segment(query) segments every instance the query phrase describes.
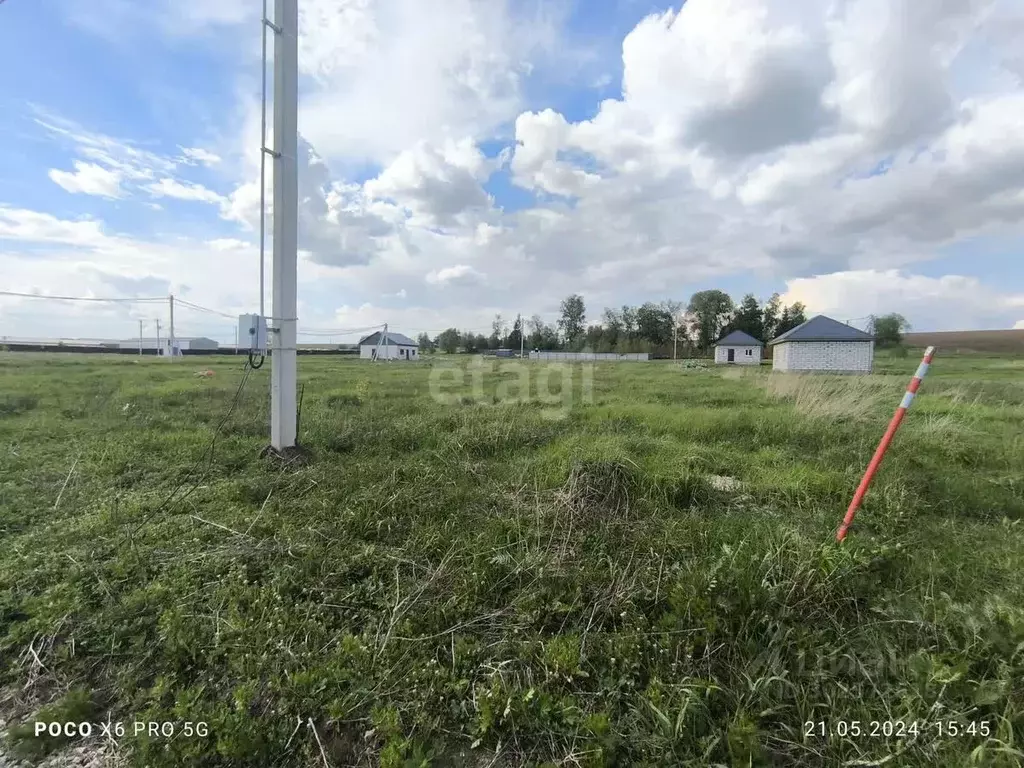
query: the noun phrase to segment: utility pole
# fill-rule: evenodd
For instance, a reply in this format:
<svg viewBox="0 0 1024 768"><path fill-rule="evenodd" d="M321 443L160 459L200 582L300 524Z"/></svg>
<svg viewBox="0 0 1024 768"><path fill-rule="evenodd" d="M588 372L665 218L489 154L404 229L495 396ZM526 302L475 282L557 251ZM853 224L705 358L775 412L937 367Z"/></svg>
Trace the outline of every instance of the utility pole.
<svg viewBox="0 0 1024 768"><path fill-rule="evenodd" d="M297 215L298 195L297 172L298 40L298 0L274 0L275 23L263 22L275 33L274 60L273 134L274 138L273 193L273 223L272 310L274 323L271 362L271 447L278 452L295 446L297 434Z"/></svg>
<svg viewBox="0 0 1024 768"><path fill-rule="evenodd" d="M673 360L677 360L677 346L678 324L673 317L674 322L673 335Z"/></svg>
<svg viewBox="0 0 1024 768"><path fill-rule="evenodd" d="M156 353L159 357L160 347L160 322L158 317L155 321L156 327Z"/></svg>
<svg viewBox="0 0 1024 768"><path fill-rule="evenodd" d="M387 360L389 339L388 338L388 324L384 323L383 332L374 351L373 360L380 360L380 352L383 345L385 357Z"/></svg>
<svg viewBox="0 0 1024 768"><path fill-rule="evenodd" d="M174 299L173 295L169 295L169 308L170 322L169 335L170 355L173 360L175 353L175 342L174 319Z"/></svg>
<svg viewBox="0 0 1024 768"><path fill-rule="evenodd" d="M143 320L139 319L139 355L142 356L143 354Z"/></svg>

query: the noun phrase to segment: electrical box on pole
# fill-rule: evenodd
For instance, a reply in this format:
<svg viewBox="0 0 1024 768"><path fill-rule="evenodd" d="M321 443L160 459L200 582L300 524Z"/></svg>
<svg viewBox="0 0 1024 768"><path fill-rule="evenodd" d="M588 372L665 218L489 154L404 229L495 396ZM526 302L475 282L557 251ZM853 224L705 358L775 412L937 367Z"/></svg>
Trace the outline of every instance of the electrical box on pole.
<svg viewBox="0 0 1024 768"><path fill-rule="evenodd" d="M266 319L257 314L245 314L239 316L236 340L236 347L258 354L265 354L267 347L267 330Z"/></svg>

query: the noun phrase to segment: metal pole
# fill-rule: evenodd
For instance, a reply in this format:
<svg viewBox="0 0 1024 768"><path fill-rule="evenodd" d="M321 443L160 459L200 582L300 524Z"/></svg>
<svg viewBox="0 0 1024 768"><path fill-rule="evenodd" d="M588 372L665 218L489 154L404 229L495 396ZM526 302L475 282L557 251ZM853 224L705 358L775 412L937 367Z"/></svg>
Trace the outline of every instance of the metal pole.
<svg viewBox="0 0 1024 768"><path fill-rule="evenodd" d="M139 355L142 356L143 354L143 322L140 318L139 323Z"/></svg>
<svg viewBox="0 0 1024 768"><path fill-rule="evenodd" d="M272 310L275 323L271 361L271 446L279 451L295 446L297 425L297 360L296 356L297 324L297 209L298 202L297 175L298 0L275 0L274 95L273 114L275 154L273 198L273 261Z"/></svg>
<svg viewBox="0 0 1024 768"><path fill-rule="evenodd" d="M170 320L169 337L170 355L173 359L175 351L174 311L174 296L170 294L169 299Z"/></svg>
<svg viewBox="0 0 1024 768"><path fill-rule="evenodd" d="M156 353L159 357L160 347L160 322L158 317L155 322L156 324Z"/></svg>
<svg viewBox="0 0 1024 768"><path fill-rule="evenodd" d="M845 539L854 519L856 513L861 505L874 477L881 465L883 459L915 398L923 379L932 363L935 351L935 347L928 347L921 363L911 382L905 395L877 449L848 509L836 536L836 540L841 542Z"/></svg>
<svg viewBox="0 0 1024 768"><path fill-rule="evenodd" d="M387 346L389 342L388 337L388 324L385 322L383 329L383 333L379 339L378 344L375 350L374 360L381 360L381 350L383 346L385 357L387 357Z"/></svg>
<svg viewBox="0 0 1024 768"><path fill-rule="evenodd" d="M269 21L267 17L267 0L263 0L262 5L261 35L262 43L261 77L262 81L261 124L260 171L260 225L259 248L259 303L261 323L265 317L265 250L266 210L265 199L266 187L267 127L266 111L267 93L267 32ZM278 31L275 25L274 30Z"/></svg>
<svg viewBox="0 0 1024 768"><path fill-rule="evenodd" d="M517 316L520 334L520 343L521 341L520 350L520 359L523 359L524 353L524 331L521 314L520 312Z"/></svg>

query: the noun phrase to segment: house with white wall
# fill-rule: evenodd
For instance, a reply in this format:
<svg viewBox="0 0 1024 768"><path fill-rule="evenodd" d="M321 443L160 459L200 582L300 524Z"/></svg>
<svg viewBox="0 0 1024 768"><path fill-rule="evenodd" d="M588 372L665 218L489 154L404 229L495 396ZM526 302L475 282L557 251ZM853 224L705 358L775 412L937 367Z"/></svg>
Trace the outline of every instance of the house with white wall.
<svg viewBox="0 0 1024 768"><path fill-rule="evenodd" d="M774 371L842 373L871 373L873 369L874 351L874 337L868 333L820 314L769 342L773 352L773 367Z"/></svg>
<svg viewBox="0 0 1024 768"><path fill-rule="evenodd" d="M384 333L379 331L359 341L360 359L379 360L418 360L418 343L406 336L389 330L383 340Z"/></svg>
<svg viewBox="0 0 1024 768"><path fill-rule="evenodd" d="M715 364L760 365L764 343L745 332L737 330L726 335L715 344Z"/></svg>

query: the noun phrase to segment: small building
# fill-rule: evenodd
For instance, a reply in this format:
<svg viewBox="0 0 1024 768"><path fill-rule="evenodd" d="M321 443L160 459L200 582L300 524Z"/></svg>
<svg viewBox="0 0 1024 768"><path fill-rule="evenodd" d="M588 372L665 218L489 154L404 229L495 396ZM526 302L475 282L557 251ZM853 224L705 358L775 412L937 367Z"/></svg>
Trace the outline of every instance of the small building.
<svg viewBox="0 0 1024 768"><path fill-rule="evenodd" d="M116 345L122 350L140 350L140 345L143 350L156 350L157 354L162 356L170 354L170 338L162 336L158 339L153 337L138 339L140 338L121 340ZM205 337L176 337L174 341L175 347L175 356L190 351L215 351L219 349L219 342Z"/></svg>
<svg viewBox="0 0 1024 768"><path fill-rule="evenodd" d="M769 342L773 350L773 367L774 371L845 373L871 373L873 369L874 351L874 337L868 333L820 314Z"/></svg>
<svg viewBox="0 0 1024 768"><path fill-rule="evenodd" d="M418 360L418 343L406 336L389 330L385 338L383 332L379 331L359 341L360 358L372 360Z"/></svg>
<svg viewBox="0 0 1024 768"><path fill-rule="evenodd" d="M764 343L752 336L742 331L737 330L728 334L717 342L715 346L715 364L760 365Z"/></svg>

